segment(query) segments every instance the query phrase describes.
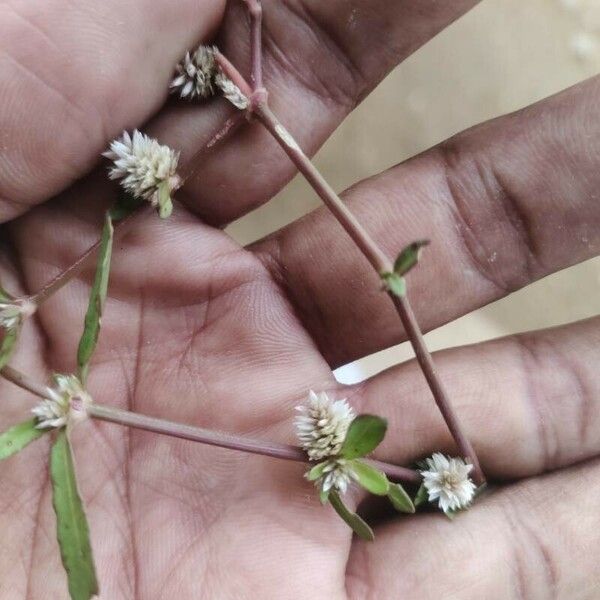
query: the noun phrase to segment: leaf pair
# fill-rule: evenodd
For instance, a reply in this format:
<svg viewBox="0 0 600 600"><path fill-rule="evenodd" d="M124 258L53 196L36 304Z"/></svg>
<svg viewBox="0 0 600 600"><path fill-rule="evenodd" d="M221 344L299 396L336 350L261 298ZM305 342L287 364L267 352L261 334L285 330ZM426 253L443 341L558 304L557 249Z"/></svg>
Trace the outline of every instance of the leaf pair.
<svg viewBox="0 0 600 600"><path fill-rule="evenodd" d="M51 451L50 469L53 492L53 504L57 520L57 534L63 565L67 574L69 592L72 600L88 600L99 592L89 536L89 528L82 501L77 488L76 473L67 432L64 428L57 432ZM78 348L77 359L80 380L84 384L89 370L89 365L99 337L102 313L107 293L113 240L113 227L111 215L107 215L104 224L96 271L85 318L84 329ZM8 458L52 430L37 428L38 419L31 419L15 426L0 435L0 460ZM19 331L7 331L0 348L0 368L14 346ZM0 299L13 299L0 287Z"/></svg>
<svg viewBox="0 0 600 600"><path fill-rule="evenodd" d="M406 282L404 276L413 268L417 265L423 248L430 243L428 240L418 240L405 247L398 255L394 263L393 272L382 273L381 276L388 290L398 297L406 296Z"/></svg>
<svg viewBox="0 0 600 600"><path fill-rule="evenodd" d="M344 468L348 469L357 483L367 491L375 495L388 497L394 508L400 512L415 513L415 508L409 496L401 485L390 482L385 474L368 463L359 459L371 453L381 442L384 438L387 430L387 424L386 420L374 415L363 414L356 417L350 425L346 437L339 454L334 460L344 461ZM361 538L370 541L374 539L373 531L367 523L358 515L347 508L336 490L325 492L321 491L321 502L329 501L338 514L352 529ZM310 480L316 480L323 476L330 461L324 461L311 469L306 477Z"/></svg>

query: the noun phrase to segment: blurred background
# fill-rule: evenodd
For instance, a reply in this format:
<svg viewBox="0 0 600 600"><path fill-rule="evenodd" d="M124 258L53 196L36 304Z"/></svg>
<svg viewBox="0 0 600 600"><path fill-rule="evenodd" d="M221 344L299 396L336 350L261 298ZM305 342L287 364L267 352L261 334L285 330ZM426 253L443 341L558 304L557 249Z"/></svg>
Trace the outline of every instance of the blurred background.
<svg viewBox="0 0 600 600"><path fill-rule="evenodd" d="M523 107L600 72L600 0L484 0L481 4L400 65L343 124L316 156L316 164L337 190L342 191L358 180L372 175L401 162L459 131L477 123ZM552 326L600 314L600 257L546 278L524 289L426 335L431 350L479 341L511 333ZM267 205L229 226L229 233L243 243L251 242L292 221L318 206L319 200L301 178L297 178ZM402 344L338 369L336 376L345 383L356 382L412 356L411 348Z"/></svg>

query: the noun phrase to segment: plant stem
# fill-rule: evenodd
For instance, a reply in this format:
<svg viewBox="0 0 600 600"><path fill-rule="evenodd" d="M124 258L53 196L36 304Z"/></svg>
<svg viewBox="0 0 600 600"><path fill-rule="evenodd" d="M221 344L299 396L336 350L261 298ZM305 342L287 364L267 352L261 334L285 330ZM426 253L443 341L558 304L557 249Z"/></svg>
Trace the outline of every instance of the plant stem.
<svg viewBox="0 0 600 600"><path fill-rule="evenodd" d="M269 107L266 94L261 94L257 101L250 102L250 108L282 148L352 239L379 275L394 272L392 263L320 173ZM398 313L435 401L458 447L460 454L473 465L473 479L479 485L485 482L485 477L473 447L464 433L443 385L437 373L431 356L407 296L399 297L389 290L387 291ZM249 89L249 85L238 71L223 55L217 54L216 58L224 72L244 92Z"/></svg>
<svg viewBox="0 0 600 600"><path fill-rule="evenodd" d="M100 247L102 240L99 239L82 255L70 266L55 277L40 290L29 299L38 307L45 301L61 289L76 277L84 269ZM118 221L115 225L115 229L118 227L120 231L124 231L132 222L134 216L142 212L147 206L143 205L136 209L129 215Z"/></svg>
<svg viewBox="0 0 600 600"><path fill-rule="evenodd" d="M308 462L306 453L300 448L295 446L250 438L191 426L99 404L93 403L87 407L87 414L93 418L114 423L125 426L144 430L214 446L286 460L302 462ZM420 483L421 477L417 472L406 468L374 460L368 460L370 464L386 473L390 478L413 483Z"/></svg>
<svg viewBox="0 0 600 600"><path fill-rule="evenodd" d="M251 50L252 54L251 58L252 68L252 72L251 79L255 90L263 87L262 68L262 6L260 0L244 0L247 6L251 21Z"/></svg>
<svg viewBox="0 0 600 600"><path fill-rule="evenodd" d="M26 375L7 365L0 370L0 375L17 386L30 392L35 395L44 399L48 399L48 390L47 386L42 385L32 380Z"/></svg>
<svg viewBox="0 0 600 600"><path fill-rule="evenodd" d="M238 111L233 116L229 117L216 133L214 133L208 143L196 152L186 166L182 169L180 174L181 178L181 187L195 175L201 165L201 160L202 156L214 147L222 142L238 129L245 121L244 115Z"/></svg>
<svg viewBox="0 0 600 600"><path fill-rule="evenodd" d="M261 440L200 428L90 402L85 408L89 417L133 428L144 430L214 446L286 460L308 462L306 453L300 447ZM48 388L33 381L26 375L11 367L5 366L0 373L5 379L43 399L51 399L48 393ZM386 473L390 478L411 483L419 483L422 479L418 472L410 469L376 460L365 461Z"/></svg>

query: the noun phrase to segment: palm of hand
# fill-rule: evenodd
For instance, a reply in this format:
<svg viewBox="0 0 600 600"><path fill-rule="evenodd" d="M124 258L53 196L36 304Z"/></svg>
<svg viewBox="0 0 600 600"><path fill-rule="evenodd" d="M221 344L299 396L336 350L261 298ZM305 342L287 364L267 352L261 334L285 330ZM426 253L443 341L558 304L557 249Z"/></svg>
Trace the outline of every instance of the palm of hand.
<svg viewBox="0 0 600 600"><path fill-rule="evenodd" d="M413 599L454 592L459 598L508 597L527 576L556 584L555 560L548 557L547 543L528 526L525 533L509 538L515 517L505 509L521 496L521 487L515 485L463 516L460 529L433 514L381 525L375 546L354 540L331 510L320 508L314 492L301 476L304 467L90 422L77 429L74 439L103 598L206 598L394 597L403 592ZM330 366L343 356L346 360L390 342L389 327L379 324L379 340L339 351L325 324L317 333L313 323L323 317L298 299L312 291L310 285L301 290L288 279L288 256L291 269L323 249L338 253L338 243L315 234L336 227L321 215L313 219L310 242L302 243L308 230L300 225L288 235L242 249L217 227L268 198L292 173L278 151L254 128L238 132L214 158L209 156L168 223L147 216L117 241L103 332L88 386L97 401L197 425L291 442L291 415L309 388L337 390ZM150 45L153 59L136 74L145 94L127 96L111 113L82 109L78 101L67 101L48 82L21 79L21 85L39 89L40 100L52 110L76 114L86 134L71 122L60 137L48 115L33 114L31 132L47 134L61 160L40 163L36 152L25 158L34 166L26 180L5 184L4 221L64 187L76 173L82 176L110 137L146 118L159 107L172 64L198 36L205 37L219 23L220 2L182 3L179 15L171 15L168 3L151 3L142 18L130 7L124 18L138 24L139 33L121 37L111 51L119 55L118 64L139 65L142 52ZM349 57L339 53L374 31L346 32L339 40L347 14L330 14L310 3L265 4L272 79L283 84L281 95L297 93L299 105L292 108L315 123L300 136L307 147L315 149L348 109L347 103L373 85L394 60L382 48L376 48L378 64L367 79L357 75L351 85L346 65L357 59L350 50ZM47 442L41 442L1 466L0 527L4 549L18 549L0 554L0 589L4 597L65 597L46 475ZM98 236L99 217L110 192L101 175L83 178L61 197L3 226L12 246L3 267L7 286L37 290L53 272L66 266ZM382 456L400 462L450 444L417 370L411 365L369 383L367 387L336 392L350 396L357 410L368 405L370 411L390 417L390 439L381 447ZM71 371L89 284L78 281L43 306L34 325L27 329L14 364L26 372ZM484 440L477 436L490 472L506 476L535 474L545 467L533 426L518 410ZM221 121L226 110L220 103L206 107L172 106L162 110L149 128L174 147L183 147L185 160ZM396 49L395 60L426 39L470 4L439 10L426 19L406 8L406 26L397 23L380 35L411 37ZM515 556L521 570L509 580L494 572L495 550L478 551L489 529ZM3 426L21 420L30 399L2 382ZM244 57L239 13L233 10L220 33L232 58ZM550 496L577 475L569 471L527 486ZM325 44L326 54L302 34L324 22L336 44ZM593 442L582 443L555 460L563 466L593 453ZM452 373L458 362L479 360L469 348L441 361L445 373ZM508 441L517 446L511 466L502 465L493 451ZM318 57L326 74L326 84L294 56ZM331 292L329 309L345 322L344 291ZM493 395L484 409L472 406L469 425L474 430L483 415L494 416ZM495 378L484 372L461 383L462 390L476 390ZM485 350L510 366L514 347ZM151 35L142 30L144 20L166 23L164 32ZM481 579L476 569L452 573L466 558L487 571ZM364 302L386 315L385 298L370 296ZM382 2L375 25L381 27L391 9ZM181 32L189 19L203 20L196 31ZM122 73L117 88L120 95L132 72ZM9 28L18 28L11 19L29 22L30 16L6 17ZM109 99L109 89L94 90L93 96ZM531 566L540 555L546 561L543 570ZM424 583L425 572L437 572L436 580ZM537 540L537 550L528 548L524 537ZM160 53L154 35L165 36ZM452 308L455 314L467 309L463 302ZM404 27L421 24L408 36ZM76 158L71 145L80 142Z"/></svg>

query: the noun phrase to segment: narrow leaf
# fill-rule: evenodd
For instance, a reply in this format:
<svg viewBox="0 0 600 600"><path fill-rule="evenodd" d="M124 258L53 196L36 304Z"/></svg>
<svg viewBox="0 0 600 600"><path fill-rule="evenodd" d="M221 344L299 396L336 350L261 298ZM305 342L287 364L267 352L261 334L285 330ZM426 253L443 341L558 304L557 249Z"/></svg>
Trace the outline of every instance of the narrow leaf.
<svg viewBox="0 0 600 600"><path fill-rule="evenodd" d="M17 453L29 444L43 436L48 430L36 429L37 419L32 419L14 426L1 434L0 435L0 460L5 459Z"/></svg>
<svg viewBox="0 0 600 600"><path fill-rule="evenodd" d="M2 369L9 361L16 347L16 343L20 332L20 328L19 326L0 332L0 336L3 336L0 345L0 369Z"/></svg>
<svg viewBox="0 0 600 600"><path fill-rule="evenodd" d="M110 269L113 237L113 227L111 219L108 214L105 220L95 277L91 291L88 308L85 318L84 331L79 344L77 360L78 359L79 375L83 384L86 380L90 362L98 340L101 324L102 312L107 292Z"/></svg>
<svg viewBox="0 0 600 600"><path fill-rule="evenodd" d="M319 498L322 504L325 505L329 500L329 498L330 490L325 491L321 489L319 492Z"/></svg>
<svg viewBox="0 0 600 600"><path fill-rule="evenodd" d="M419 240L412 243L403 249L398 256L394 264L394 272L399 275L402 276L409 272L418 262L423 248L429 244L429 240Z"/></svg>
<svg viewBox="0 0 600 600"><path fill-rule="evenodd" d="M387 420L374 415L364 414L356 417L350 425L344 442L339 454L347 459L359 458L365 456L371 452L380 444L384 437L387 429Z"/></svg>
<svg viewBox="0 0 600 600"><path fill-rule="evenodd" d="M428 502L428 493L426 488L423 483L419 488L416 494L415 498L413 502L415 507L417 507L427 502Z"/></svg>
<svg viewBox="0 0 600 600"><path fill-rule="evenodd" d="M329 500L332 506L338 514L350 527L359 537L367 541L374 541L374 533L368 524L359 516L351 511L345 506L337 492L331 491L329 495Z"/></svg>
<svg viewBox="0 0 600 600"><path fill-rule="evenodd" d="M52 448L50 460L50 468L53 490L53 504L57 519L57 534L63 565L67 574L69 591L72 600L88 600L98 593L98 587L89 536L89 529L83 505L77 487L74 465L69 442L65 430L59 431Z"/></svg>
<svg viewBox="0 0 600 600"><path fill-rule="evenodd" d="M397 511L410 514L415 513L415 506L408 494L400 484L395 483L391 483L388 492L388 498Z"/></svg>
<svg viewBox="0 0 600 600"><path fill-rule="evenodd" d="M385 474L373 467L358 460L351 463L351 467L356 476L358 484L371 493L377 495L384 496L388 494L390 487L390 483Z"/></svg>
<svg viewBox="0 0 600 600"><path fill-rule="evenodd" d="M171 216L173 209L172 198L171 200L169 182L164 180L159 186L158 190L159 198L158 196L159 215L161 219L165 219Z"/></svg>

